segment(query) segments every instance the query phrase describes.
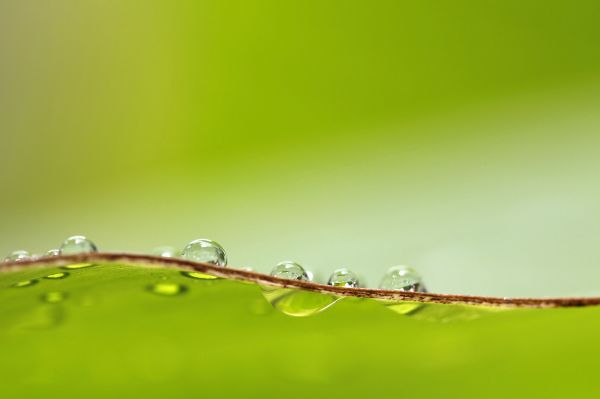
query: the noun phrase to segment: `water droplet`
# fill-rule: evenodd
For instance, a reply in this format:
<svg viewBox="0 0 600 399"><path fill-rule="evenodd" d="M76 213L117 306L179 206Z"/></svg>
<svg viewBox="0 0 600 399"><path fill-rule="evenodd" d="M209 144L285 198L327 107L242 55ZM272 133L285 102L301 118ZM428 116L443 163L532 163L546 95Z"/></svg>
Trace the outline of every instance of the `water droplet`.
<svg viewBox="0 0 600 399"><path fill-rule="evenodd" d="M269 286L261 286L263 295L268 302L277 310L287 315L299 317L303 317L313 315L326 309L342 298L331 295L298 289Z"/></svg>
<svg viewBox="0 0 600 399"><path fill-rule="evenodd" d="M27 251L23 250L17 250L12 252L3 260L6 262L15 262L24 261L30 259L30 255Z"/></svg>
<svg viewBox="0 0 600 399"><path fill-rule="evenodd" d="M45 255L45 256L49 257L54 256L59 256L61 254L59 249L52 249L48 251L47 251Z"/></svg>
<svg viewBox="0 0 600 399"><path fill-rule="evenodd" d="M15 283L11 286L18 288L28 287L34 285L38 283L38 280L36 279L32 279L28 280L23 280Z"/></svg>
<svg viewBox="0 0 600 399"><path fill-rule="evenodd" d="M286 279L299 280L303 280L308 281L308 276L306 272L303 267L299 264L295 262L291 261L284 261L279 263L275 266L271 272L271 275L277 277Z"/></svg>
<svg viewBox="0 0 600 399"><path fill-rule="evenodd" d="M339 287L344 287L355 288L359 286L359 282L358 278L354 273L349 270L345 268L341 268L334 271L330 277L327 283L329 285Z"/></svg>
<svg viewBox="0 0 600 399"><path fill-rule="evenodd" d="M173 283L166 283L160 282L162 283L155 283L148 287L149 291L156 294L166 296L174 296L179 295L184 293L188 290L184 285Z"/></svg>
<svg viewBox="0 0 600 399"><path fill-rule="evenodd" d="M45 276L44 278L47 279L55 280L56 279L63 279L69 276L69 273L67 272L56 272L58 273L53 273Z"/></svg>
<svg viewBox="0 0 600 399"><path fill-rule="evenodd" d="M192 261L205 263L225 267L227 264L227 258L224 249L217 243L211 240L205 239L198 239L189 243L183 250L181 256L186 259Z"/></svg>
<svg viewBox="0 0 600 399"><path fill-rule="evenodd" d="M173 247L169 246L162 246L154 249L152 252L153 255L168 258L173 258L179 256L180 252L180 251Z"/></svg>
<svg viewBox="0 0 600 399"><path fill-rule="evenodd" d="M89 263L80 263L78 264L73 264L62 266L63 269L67 269L69 270L86 268L90 267L95 266L95 264Z"/></svg>
<svg viewBox="0 0 600 399"><path fill-rule="evenodd" d="M381 289L393 290L408 291L414 292L421 291L423 287L420 275L412 268L404 266L396 266L391 268L390 268L384 276L380 284Z"/></svg>
<svg viewBox="0 0 600 399"><path fill-rule="evenodd" d="M207 280L211 280L218 279L218 277L212 275L199 272L193 272L183 271L180 273L184 276L196 279Z"/></svg>
<svg viewBox="0 0 600 399"><path fill-rule="evenodd" d="M66 239L63 243L60 248L61 255L67 255L83 253L88 253L97 252L97 248L94 243L90 240L83 236L73 236Z"/></svg>
<svg viewBox="0 0 600 399"><path fill-rule="evenodd" d="M56 303L61 302L66 299L67 295L65 293L58 291L52 291L46 293L42 295L42 299L44 302L51 303Z"/></svg>

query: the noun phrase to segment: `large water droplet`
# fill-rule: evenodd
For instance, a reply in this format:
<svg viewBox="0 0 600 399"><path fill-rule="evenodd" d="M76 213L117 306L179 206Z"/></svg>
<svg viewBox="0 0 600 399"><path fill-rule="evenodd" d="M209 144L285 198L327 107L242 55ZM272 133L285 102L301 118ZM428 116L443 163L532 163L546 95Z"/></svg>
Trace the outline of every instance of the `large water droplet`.
<svg viewBox="0 0 600 399"><path fill-rule="evenodd" d="M206 239L198 239L189 243L183 250L181 256L186 259L192 261L211 264L213 265L225 267L227 264L227 258L224 249L219 244L214 241Z"/></svg>
<svg viewBox="0 0 600 399"><path fill-rule="evenodd" d="M47 279L54 280L59 279L63 279L69 276L69 273L67 272L56 272L58 273L53 273L45 276L44 278Z"/></svg>
<svg viewBox="0 0 600 399"><path fill-rule="evenodd" d="M183 285L175 283L159 282L161 283L156 283L149 286L148 289L149 291L158 295L169 296L176 296L184 293L187 291L187 287Z"/></svg>
<svg viewBox="0 0 600 399"><path fill-rule="evenodd" d="M408 291L414 292L421 291L423 287L420 275L412 268L404 266L396 266L391 268L390 268L384 276L380 284L381 289L393 290Z"/></svg>
<svg viewBox="0 0 600 399"><path fill-rule="evenodd" d="M34 285L38 283L38 280L36 279L30 279L28 280L24 280L17 282L12 285L13 287L18 288L28 287Z"/></svg>
<svg viewBox="0 0 600 399"><path fill-rule="evenodd" d="M340 298L332 295L292 288L285 288L270 286L261 286L263 295L268 302L277 310L287 315L299 317L303 317L313 315L326 309L342 298Z"/></svg>
<svg viewBox="0 0 600 399"><path fill-rule="evenodd" d="M66 299L67 295L65 293L58 291L52 291L44 294L43 294L41 299L45 302L50 303L56 303L61 302Z"/></svg>
<svg viewBox="0 0 600 399"><path fill-rule="evenodd" d="M152 252L153 255L168 258L173 258L179 256L180 252L180 251L173 247L169 246L162 246L154 249Z"/></svg>
<svg viewBox="0 0 600 399"><path fill-rule="evenodd" d="M287 279L309 281L308 276L306 272L303 267L299 264L295 262L291 261L284 261L279 263L275 266L271 272L271 275L277 277Z"/></svg>
<svg viewBox="0 0 600 399"><path fill-rule="evenodd" d="M211 280L218 279L218 277L212 275L199 272L194 272L182 271L181 273L183 276L192 278L196 279L207 280Z"/></svg>
<svg viewBox="0 0 600 399"><path fill-rule="evenodd" d="M90 240L83 236L73 236L66 239L63 243L60 248L61 255L67 255L83 253L88 253L97 252L97 248L94 243Z"/></svg>
<svg viewBox="0 0 600 399"><path fill-rule="evenodd" d="M16 262L23 261L27 260L31 258L30 253L24 250L17 250L12 252L3 260L6 262Z"/></svg>
<svg viewBox="0 0 600 399"><path fill-rule="evenodd" d="M358 278L354 273L349 270L345 268L341 268L334 271L330 277L327 283L329 285L339 287L344 287L355 288L359 286L359 282Z"/></svg>

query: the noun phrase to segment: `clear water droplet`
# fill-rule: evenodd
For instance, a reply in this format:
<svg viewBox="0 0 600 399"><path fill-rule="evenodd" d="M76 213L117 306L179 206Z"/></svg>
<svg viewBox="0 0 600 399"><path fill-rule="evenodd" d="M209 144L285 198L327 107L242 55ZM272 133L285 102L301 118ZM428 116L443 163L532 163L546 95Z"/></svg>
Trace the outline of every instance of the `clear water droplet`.
<svg viewBox="0 0 600 399"><path fill-rule="evenodd" d="M186 259L192 261L211 264L213 265L225 267L227 264L227 260L225 251L219 244L214 241L206 239L198 239L189 243L183 250L181 256Z"/></svg>
<svg viewBox="0 0 600 399"><path fill-rule="evenodd" d="M42 295L42 299L44 302L51 303L57 303L61 302L67 298L67 294L59 291L52 291L46 293Z"/></svg>
<svg viewBox="0 0 600 399"><path fill-rule="evenodd" d="M83 253L90 253L97 252L97 248L94 243L90 240L83 236L78 235L67 238L60 247L60 251L61 255L67 255Z"/></svg>
<svg viewBox="0 0 600 399"><path fill-rule="evenodd" d="M69 270L79 269L91 267L95 265L96 264L88 263L80 263L76 264L72 264L63 266L61 268Z"/></svg>
<svg viewBox="0 0 600 399"><path fill-rule="evenodd" d="M422 281L420 276L414 269L404 266L396 266L391 268L390 268L384 276L380 284L381 289L417 292L423 290Z"/></svg>
<svg viewBox="0 0 600 399"><path fill-rule="evenodd" d="M289 316L302 317L310 316L320 312L328 308L342 298L332 295L292 288L285 288L270 286L261 286L262 293L266 300L277 310Z"/></svg>
<svg viewBox="0 0 600 399"><path fill-rule="evenodd" d="M187 287L183 285L175 283L159 282L161 283L156 283L149 286L148 289L151 292L158 295L167 296L175 296L183 294L187 291Z"/></svg>
<svg viewBox="0 0 600 399"><path fill-rule="evenodd" d="M56 272L58 273L54 273L44 276L45 279L55 280L58 279L63 279L69 276L70 274L67 272Z"/></svg>
<svg viewBox="0 0 600 399"><path fill-rule="evenodd" d="M358 278L354 273L349 270L345 268L341 268L334 271L330 277L327 283L329 285L339 287L344 287L355 288L359 286L359 282Z"/></svg>
<svg viewBox="0 0 600 399"><path fill-rule="evenodd" d="M156 256L159 256L167 258L174 258L180 255L181 252L177 249L173 247L169 246L163 246L153 249L152 254Z"/></svg>
<svg viewBox="0 0 600 399"><path fill-rule="evenodd" d="M17 282L12 285L13 287L18 288L29 287L34 285L38 283L38 280L36 279L30 279L28 280L24 280Z"/></svg>
<svg viewBox="0 0 600 399"><path fill-rule="evenodd" d="M59 256L61 254L59 249L52 249L48 251L47 251L45 255L45 256L49 257L54 256Z"/></svg>
<svg viewBox="0 0 600 399"><path fill-rule="evenodd" d="M17 250L12 252L3 260L6 262L16 262L28 260L31 258L30 253L24 250Z"/></svg>
<svg viewBox="0 0 600 399"><path fill-rule="evenodd" d="M218 277L212 275L199 272L192 272L185 271L181 272L181 274L186 277L197 279L206 280L211 280L218 279Z"/></svg>
<svg viewBox="0 0 600 399"><path fill-rule="evenodd" d="M291 261L284 261L279 263L275 266L271 272L271 275L277 277L287 279L309 281L308 276L306 272L303 267L299 264L295 262Z"/></svg>

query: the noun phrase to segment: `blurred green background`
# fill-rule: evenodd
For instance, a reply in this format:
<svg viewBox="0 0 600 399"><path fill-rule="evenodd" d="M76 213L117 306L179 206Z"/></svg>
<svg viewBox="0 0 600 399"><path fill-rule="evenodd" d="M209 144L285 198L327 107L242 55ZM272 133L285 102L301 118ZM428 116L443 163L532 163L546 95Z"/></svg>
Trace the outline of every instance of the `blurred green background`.
<svg viewBox="0 0 600 399"><path fill-rule="evenodd" d="M231 266L251 266L266 273L279 260L295 259L325 278L332 269L345 265L361 274L372 287L389 266L408 263L421 271L431 291L499 295L599 295L600 186L598 180L600 133L600 4L596 1L248 1L0 1L0 188L0 254L22 248L38 253L57 246L67 235L86 234L104 250L147 252L157 245L181 246L199 236L215 239L227 249Z"/></svg>

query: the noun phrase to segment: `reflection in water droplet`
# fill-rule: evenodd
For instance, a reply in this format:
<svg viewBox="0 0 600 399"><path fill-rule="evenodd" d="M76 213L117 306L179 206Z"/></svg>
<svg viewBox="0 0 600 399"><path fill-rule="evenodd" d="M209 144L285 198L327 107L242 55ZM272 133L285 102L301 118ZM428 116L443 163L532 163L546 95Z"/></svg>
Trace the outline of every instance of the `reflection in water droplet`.
<svg viewBox="0 0 600 399"><path fill-rule="evenodd" d="M423 321L443 323L461 321L469 321L477 319L483 316L500 312L507 310L506 308L486 306L467 305L428 303L424 303L405 301L381 301L387 308L397 313L409 316L414 319Z"/></svg>
<svg viewBox="0 0 600 399"><path fill-rule="evenodd" d="M179 295L184 293L188 290L184 285L173 283L164 283L155 283L146 288L151 292L159 295L168 296L174 296Z"/></svg>
<svg viewBox="0 0 600 399"><path fill-rule="evenodd" d="M170 246L162 246L154 249L152 252L153 255L158 256L169 258L173 258L178 256L181 252L175 248Z"/></svg>
<svg viewBox="0 0 600 399"><path fill-rule="evenodd" d="M12 286L16 288L28 287L34 285L38 283L38 280L36 279L32 279L28 280L24 280L14 283Z"/></svg>
<svg viewBox="0 0 600 399"><path fill-rule="evenodd" d="M309 316L321 312L342 298L332 295L292 288L285 288L270 286L261 286L262 292L266 300L276 309L287 315L300 317Z"/></svg>
<svg viewBox="0 0 600 399"><path fill-rule="evenodd" d="M69 269L69 270L86 268L94 266L94 264L88 263L82 263L78 264L74 264L62 266L63 269Z"/></svg>
<svg viewBox="0 0 600 399"><path fill-rule="evenodd" d="M192 261L205 263L225 267L227 264L227 258L224 250L217 242L206 239L198 239L189 243L183 250L181 256L186 259Z"/></svg>
<svg viewBox="0 0 600 399"><path fill-rule="evenodd" d="M44 277L45 279L49 279L53 280L58 279L63 279L69 276L69 273L67 272L58 272L56 273L50 274Z"/></svg>
<svg viewBox="0 0 600 399"><path fill-rule="evenodd" d="M50 257L53 256L59 256L60 254L60 250L58 249L52 249L48 251L47 251L45 255L46 256Z"/></svg>
<svg viewBox="0 0 600 399"><path fill-rule="evenodd" d="M60 251L61 255L69 255L73 254L86 253L97 252L97 248L94 243L90 240L83 236L73 236L66 239L60 247Z"/></svg>
<svg viewBox="0 0 600 399"><path fill-rule="evenodd" d="M30 254L27 251L23 250L17 250L12 252L3 260L6 262L16 262L23 261L27 260L31 258Z"/></svg>
<svg viewBox="0 0 600 399"><path fill-rule="evenodd" d="M390 268L384 276L380 284L381 289L405 291L417 292L418 291L424 291L420 275L412 268L404 266L397 266Z"/></svg>
<svg viewBox="0 0 600 399"><path fill-rule="evenodd" d="M197 272L191 272L183 271L180 273L184 276L196 279L205 280L210 280L219 279L217 278L219 277L208 274Z"/></svg>
<svg viewBox="0 0 600 399"><path fill-rule="evenodd" d="M423 306L423 304L419 302L399 301L391 301L383 300L382 303L389 309L397 313L405 315L409 315L417 310Z"/></svg>
<svg viewBox="0 0 600 399"><path fill-rule="evenodd" d="M345 268L341 268L334 271L328 280L327 284L332 286L341 287L355 288L359 286L358 277L354 273L349 270Z"/></svg>
<svg viewBox="0 0 600 399"><path fill-rule="evenodd" d="M52 291L44 294L43 294L41 299L45 302L50 303L56 303L61 302L66 299L67 295L65 293L58 291Z"/></svg>
<svg viewBox="0 0 600 399"><path fill-rule="evenodd" d="M270 274L276 277L287 279L308 281L308 276L306 272L303 267L299 264L295 262L291 261L284 261L277 264L273 269Z"/></svg>

